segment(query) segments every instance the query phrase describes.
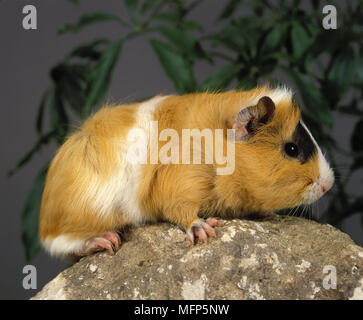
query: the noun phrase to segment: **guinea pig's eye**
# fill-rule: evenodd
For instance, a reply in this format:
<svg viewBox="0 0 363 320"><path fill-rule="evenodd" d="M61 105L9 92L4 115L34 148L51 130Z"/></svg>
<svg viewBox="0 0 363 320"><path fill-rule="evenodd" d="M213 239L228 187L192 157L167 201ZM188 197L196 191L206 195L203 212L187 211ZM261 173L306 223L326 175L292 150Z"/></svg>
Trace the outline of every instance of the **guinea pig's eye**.
<svg viewBox="0 0 363 320"><path fill-rule="evenodd" d="M298 146L294 143L286 143L284 147L285 153L289 156L295 158L298 156L299 152Z"/></svg>

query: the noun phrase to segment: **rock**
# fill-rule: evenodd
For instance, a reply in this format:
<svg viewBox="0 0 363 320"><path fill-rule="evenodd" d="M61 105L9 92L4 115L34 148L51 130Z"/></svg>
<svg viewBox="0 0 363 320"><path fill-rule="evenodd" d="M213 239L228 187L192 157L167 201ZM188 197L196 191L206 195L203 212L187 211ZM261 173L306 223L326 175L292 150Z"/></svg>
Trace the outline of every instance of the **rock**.
<svg viewBox="0 0 363 320"><path fill-rule="evenodd" d="M221 226L216 228L217 238L209 240L207 244L192 245L185 240L185 234L177 227L167 223L162 223L133 228L123 233L124 241L116 255L112 256L105 252L86 257L61 273L44 287L33 299L363 299L363 249L355 244L350 237L331 226L300 218L275 216L262 221L252 220L221 220Z"/></svg>

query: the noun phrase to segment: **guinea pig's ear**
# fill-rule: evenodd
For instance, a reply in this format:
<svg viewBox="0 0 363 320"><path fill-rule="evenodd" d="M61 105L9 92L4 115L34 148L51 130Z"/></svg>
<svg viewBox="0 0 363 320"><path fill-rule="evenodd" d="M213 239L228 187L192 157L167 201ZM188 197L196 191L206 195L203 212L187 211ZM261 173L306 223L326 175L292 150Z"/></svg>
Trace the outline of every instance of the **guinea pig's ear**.
<svg viewBox="0 0 363 320"><path fill-rule="evenodd" d="M265 96L260 98L257 105L249 107L243 109L238 113L233 127L235 130L235 141L245 141L249 139L253 135L257 128L267 123L272 119L275 109L275 105L271 98Z"/></svg>

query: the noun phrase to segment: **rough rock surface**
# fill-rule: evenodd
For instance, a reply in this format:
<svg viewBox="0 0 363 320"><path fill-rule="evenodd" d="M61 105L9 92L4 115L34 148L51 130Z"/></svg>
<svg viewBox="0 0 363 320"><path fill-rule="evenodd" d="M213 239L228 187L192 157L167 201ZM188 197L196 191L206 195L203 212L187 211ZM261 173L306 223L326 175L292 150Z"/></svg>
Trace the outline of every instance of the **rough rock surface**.
<svg viewBox="0 0 363 320"><path fill-rule="evenodd" d="M221 220L221 226L216 228L217 239L209 239L207 244L192 245L185 240L185 234L177 227L167 223L163 223L133 228L124 233L124 241L119 251L113 256L104 252L85 258L61 273L44 287L33 299L363 299L363 248L354 244L350 237L329 225L294 217L282 217L277 216L261 221L253 220ZM329 266L336 267L336 288L334 289L334 272Z"/></svg>

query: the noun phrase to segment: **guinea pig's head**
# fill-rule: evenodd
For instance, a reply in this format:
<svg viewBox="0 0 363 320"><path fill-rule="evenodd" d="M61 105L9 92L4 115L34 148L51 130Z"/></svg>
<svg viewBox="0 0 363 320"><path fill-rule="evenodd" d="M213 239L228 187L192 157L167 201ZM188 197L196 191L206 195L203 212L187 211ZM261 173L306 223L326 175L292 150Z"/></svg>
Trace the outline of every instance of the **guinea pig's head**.
<svg viewBox="0 0 363 320"><path fill-rule="evenodd" d="M257 104L241 109L236 116L232 126L235 130L236 175L244 176L241 185L248 198L258 203L256 209L269 211L295 207L304 204L311 204L325 194L332 186L334 182L334 175L320 148L301 118L299 107L289 92L282 97L275 94L272 90L270 95L265 93L257 99Z"/></svg>

